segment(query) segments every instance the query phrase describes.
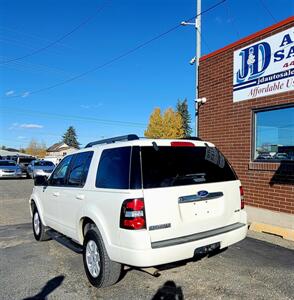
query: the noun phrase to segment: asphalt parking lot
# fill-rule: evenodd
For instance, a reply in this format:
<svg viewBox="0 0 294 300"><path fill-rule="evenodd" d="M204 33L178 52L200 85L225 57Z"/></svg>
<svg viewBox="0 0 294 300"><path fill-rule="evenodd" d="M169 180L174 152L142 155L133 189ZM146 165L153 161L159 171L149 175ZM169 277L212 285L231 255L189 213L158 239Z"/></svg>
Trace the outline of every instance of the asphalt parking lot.
<svg viewBox="0 0 294 300"><path fill-rule="evenodd" d="M88 283L84 273L81 255L75 253L54 241L36 242L33 237L28 204L28 200L33 184L32 180L24 179L20 180L0 180L0 299L145 299L294 299L294 243L263 234L249 233L249 237L225 251L217 255L199 260L193 260L166 266L160 270L160 276L156 278L143 271L131 269L125 271L123 278L113 287L97 290Z"/></svg>

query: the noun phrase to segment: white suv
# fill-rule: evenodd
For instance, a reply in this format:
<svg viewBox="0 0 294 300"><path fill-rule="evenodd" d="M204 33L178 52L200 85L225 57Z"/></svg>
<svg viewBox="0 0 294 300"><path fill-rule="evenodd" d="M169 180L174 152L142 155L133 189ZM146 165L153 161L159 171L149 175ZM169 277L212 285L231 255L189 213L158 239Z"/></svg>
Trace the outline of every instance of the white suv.
<svg viewBox="0 0 294 300"><path fill-rule="evenodd" d="M196 254L224 248L245 238L247 231L247 217L244 210L243 191L241 184L232 168L221 153L210 143L198 140L163 140L141 139L134 135L121 137L94 142L89 144L83 149L65 157L56 168L49 178L37 177L30 201L34 236L39 241L60 236L82 250L85 272L90 282L98 288L114 284L120 277L122 265L141 267L150 267L191 258Z"/></svg>

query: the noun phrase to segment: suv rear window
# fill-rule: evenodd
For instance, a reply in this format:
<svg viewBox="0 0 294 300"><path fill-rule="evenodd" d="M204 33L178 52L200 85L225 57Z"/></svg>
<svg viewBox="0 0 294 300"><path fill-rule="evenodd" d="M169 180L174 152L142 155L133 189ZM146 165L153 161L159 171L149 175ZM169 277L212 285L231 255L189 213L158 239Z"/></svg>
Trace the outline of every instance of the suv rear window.
<svg viewBox="0 0 294 300"><path fill-rule="evenodd" d="M152 188L176 186L227 181L236 180L237 178L234 172L222 154L215 147L178 147L160 146L158 147L141 147L141 148L143 183L143 188Z"/></svg>

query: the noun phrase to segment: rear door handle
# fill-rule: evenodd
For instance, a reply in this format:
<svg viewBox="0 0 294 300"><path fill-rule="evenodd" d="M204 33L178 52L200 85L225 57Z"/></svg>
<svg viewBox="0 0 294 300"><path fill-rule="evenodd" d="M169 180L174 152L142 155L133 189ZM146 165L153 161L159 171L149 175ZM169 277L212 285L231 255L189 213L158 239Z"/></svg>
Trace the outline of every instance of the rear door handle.
<svg viewBox="0 0 294 300"><path fill-rule="evenodd" d="M81 194L77 194L79 195L76 195L76 199L80 200L84 200L85 196Z"/></svg>
<svg viewBox="0 0 294 300"><path fill-rule="evenodd" d="M213 193L208 193L207 195L202 197L197 194L193 195L183 196L178 198L178 203L186 203L199 201L203 201L210 200L222 197L223 195L223 193L221 192L211 192Z"/></svg>
<svg viewBox="0 0 294 300"><path fill-rule="evenodd" d="M61 194L59 192L55 192L54 191L53 196L57 197Z"/></svg>

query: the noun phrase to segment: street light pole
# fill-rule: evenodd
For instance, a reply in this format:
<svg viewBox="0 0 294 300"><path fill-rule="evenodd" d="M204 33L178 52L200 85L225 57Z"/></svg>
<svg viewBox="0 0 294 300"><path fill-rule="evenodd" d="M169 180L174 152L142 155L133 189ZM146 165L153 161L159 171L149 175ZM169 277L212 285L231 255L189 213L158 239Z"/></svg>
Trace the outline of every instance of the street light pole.
<svg viewBox="0 0 294 300"><path fill-rule="evenodd" d="M195 136L198 137L199 135L199 104L198 100L199 94L198 96L199 90L199 76L198 72L199 68L199 61L201 54L201 0L197 0L197 12L195 20L196 40L196 54L195 59L196 57L195 66Z"/></svg>
<svg viewBox="0 0 294 300"><path fill-rule="evenodd" d="M196 55L191 59L190 63L192 66L195 62L195 98L194 102L195 106L195 136L198 137L199 135L199 107L201 103L203 103L202 104L206 102L206 98L198 99L199 83L198 68L199 70L199 61L201 54L201 0L197 0L197 12L195 20L195 23L186 22L184 21L180 24L184 26L188 25L192 25L195 27L196 33Z"/></svg>

